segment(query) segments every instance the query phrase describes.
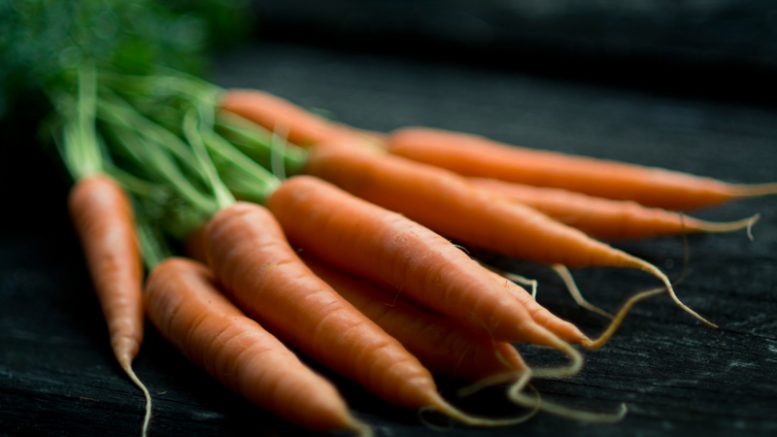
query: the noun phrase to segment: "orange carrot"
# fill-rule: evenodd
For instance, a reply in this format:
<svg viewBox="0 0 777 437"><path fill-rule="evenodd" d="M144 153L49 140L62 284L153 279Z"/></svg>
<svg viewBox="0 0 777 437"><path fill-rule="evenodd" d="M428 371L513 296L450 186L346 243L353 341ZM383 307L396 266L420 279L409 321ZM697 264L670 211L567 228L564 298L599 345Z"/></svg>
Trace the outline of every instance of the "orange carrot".
<svg viewBox="0 0 777 437"><path fill-rule="evenodd" d="M319 143L332 141L349 142L356 138L369 142L380 142L384 135L374 132L365 131L334 123L308 112L297 106L279 97L257 90L232 90L223 94L220 104L220 109L237 114L252 121L271 131L280 130L286 132L288 140L296 144L304 147Z"/></svg>
<svg viewBox="0 0 777 437"><path fill-rule="evenodd" d="M143 425L143 435L147 432L151 409L150 394L134 373L132 363L138 352L143 339L142 268L131 204L124 191L109 177L97 174L80 179L72 189L69 198L69 210L86 257L89 269L104 316L107 321L112 350L121 367L136 386L143 392L146 399L146 412Z"/></svg>
<svg viewBox="0 0 777 437"><path fill-rule="evenodd" d="M397 341L357 310L308 269L288 244L279 225L268 211L258 205L238 202L218 212L209 222L206 229L206 245L209 264L229 295L250 315L257 319L278 336L333 370L356 381L385 400L403 406L415 408L430 407L470 425L490 425L503 423L471 417L455 409L440 396L430 373Z"/></svg>
<svg viewBox="0 0 777 437"><path fill-rule="evenodd" d="M506 342L498 342L457 325L453 320L424 311L407 302L400 296L393 295L386 290L326 265L303 253L303 260L314 273L330 285L343 297L392 336L397 339L431 371L451 377L473 381L503 373L515 373L527 370L526 365L515 348Z"/></svg>
<svg viewBox="0 0 777 437"><path fill-rule="evenodd" d="M146 288L145 303L149 318L162 334L191 360L229 388L239 393L257 405L292 422L307 428L322 431L349 429L368 435L368 428L351 415L344 401L332 384L312 371L279 341L254 321L245 316L217 290L212 273L202 264L184 259L168 259L157 266L149 277Z"/></svg>
<svg viewBox="0 0 777 437"><path fill-rule="evenodd" d="M758 215L738 221L719 223L704 221L679 213L657 208L646 207L632 201L613 200L560 189L539 187L485 178L469 178L470 182L476 186L505 196L510 199L531 207L553 218L595 237L611 239L638 238L701 232L730 232L741 229L748 229L759 219Z"/></svg>
<svg viewBox="0 0 777 437"><path fill-rule="evenodd" d="M520 296L531 297L521 288L485 269L448 241L426 228L404 217L352 196L329 184L308 176L297 176L286 181L269 198L267 204L293 242L316 257L347 271L390 286L425 306L443 314L465 321L477 329L483 329L493 338L509 341L526 341L567 351L569 347L549 331L571 342L584 342L588 338L571 324L556 317L538 305L528 310Z"/></svg>
<svg viewBox="0 0 777 437"><path fill-rule="evenodd" d="M662 281L677 305L707 324L715 326L682 303L676 296L669 280L658 268L647 262L595 240L578 230L556 221L522 204L503 201L502 197L477 189L459 176L446 170L394 156L348 147L319 147L312 149L304 172L331 182L343 189L373 203L398 212L446 236L480 247L526 260L551 264L562 264L572 267L603 266L641 269L653 275Z"/></svg>
<svg viewBox="0 0 777 437"><path fill-rule="evenodd" d="M777 193L777 184L738 185L668 170L546 151L510 146L478 136L425 128L406 128L394 132L388 137L386 145L390 152L406 158L444 168L466 176L485 177L532 185L560 188L613 199L632 200L644 205L684 210L714 205L741 197L757 196Z"/></svg>

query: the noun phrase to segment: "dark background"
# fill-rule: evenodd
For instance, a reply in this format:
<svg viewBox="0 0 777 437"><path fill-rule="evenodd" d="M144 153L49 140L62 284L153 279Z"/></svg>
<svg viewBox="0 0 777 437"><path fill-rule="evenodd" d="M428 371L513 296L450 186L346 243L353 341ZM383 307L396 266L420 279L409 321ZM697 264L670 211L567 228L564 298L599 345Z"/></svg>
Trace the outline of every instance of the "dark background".
<svg viewBox="0 0 777 437"><path fill-rule="evenodd" d="M769 1L514 2L504 1L277 1L258 2L254 39L242 47L216 54L211 78L223 86L259 87L358 127L387 131L410 123L478 133L512 143L660 166L740 182L777 181L777 115L772 84L777 60L777 12ZM777 267L777 208L774 197L742 201L697 214L709 219L733 219L759 212L764 216L751 243L743 234L698 236L689 238L690 274L677 291L687 303L722 326L718 331L705 328L662 298L639 305L616 338L601 351L588 353L586 370L573 380L535 384L547 398L605 412L626 401L631 413L617 425L588 425L541 414L521 426L483 431L456 426L447 435L624 435L684 435L691 431L715 435L773 435L777 430ZM104 326L66 210L67 177L37 137L33 121L20 117L2 126L6 154L0 158L0 193L3 201L0 236L0 435L138 435L143 399L114 363ZM151 435L288 435L297 431L227 392L179 356L150 327L135 369L151 390L155 401ZM423 435L435 433L421 424L414 413L386 405L339 377L332 375L357 414L374 425L377 435ZM606 269L587 269L574 272L582 289L592 301L608 309L615 309L628 293L656 284L643 274ZM573 305L555 278L540 266L513 264L514 269L541 280L539 301L593 335L605 323ZM616 244L676 275L682 270L683 243L680 238ZM464 405L479 411L507 412L498 392L490 392ZM547 358L535 350L523 349L530 362L541 363ZM443 390L450 395L455 385L442 381ZM508 266L511 260L491 259Z"/></svg>

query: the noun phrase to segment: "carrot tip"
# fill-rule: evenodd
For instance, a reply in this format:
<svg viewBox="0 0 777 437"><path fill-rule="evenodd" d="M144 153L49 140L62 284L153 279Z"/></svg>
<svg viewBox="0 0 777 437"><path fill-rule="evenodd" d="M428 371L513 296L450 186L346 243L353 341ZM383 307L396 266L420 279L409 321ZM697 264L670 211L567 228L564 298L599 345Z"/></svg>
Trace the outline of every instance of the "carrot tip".
<svg viewBox="0 0 777 437"><path fill-rule="evenodd" d="M146 437L148 434L148 430L150 422L152 409L152 401L150 393L146 387L137 376L128 361L121 362L123 369L130 379L143 393L145 400L145 411L141 434L142 437Z"/></svg>
<svg viewBox="0 0 777 437"><path fill-rule="evenodd" d="M351 416L348 421L347 425L345 429L352 431L359 437L373 437L373 431L371 427L367 424Z"/></svg>
<svg viewBox="0 0 777 437"><path fill-rule="evenodd" d="M777 194L777 183L765 183L763 184L743 185L739 185L735 187L735 195L738 197L754 197Z"/></svg>
<svg viewBox="0 0 777 437"><path fill-rule="evenodd" d="M705 318L680 300L667 276L657 267L650 263L641 259L632 257L632 261L634 266L655 276L662 281L670 297L680 308L711 328L718 328L719 326Z"/></svg>
<svg viewBox="0 0 777 437"><path fill-rule="evenodd" d="M754 240L752 232L752 228L760 220L760 214L755 214L755 215L739 220L728 222L717 222L699 221L699 225L698 229L701 231L711 233L723 233L737 231L742 229L746 230L748 238L752 241Z"/></svg>
<svg viewBox="0 0 777 437"><path fill-rule="evenodd" d="M582 343L582 346L590 350L595 350L607 343L620 326L628 313L637 303L648 298L664 293L665 289L664 286L659 288L651 289L634 295L626 301L603 333L597 339Z"/></svg>
<svg viewBox="0 0 777 437"><path fill-rule="evenodd" d="M608 319L613 319L613 315L606 311L588 302L581 293L570 271L566 266L559 264L553 264L551 267L554 272L559 276L567 290L577 304L587 310ZM584 341L586 340L591 341L586 337Z"/></svg>

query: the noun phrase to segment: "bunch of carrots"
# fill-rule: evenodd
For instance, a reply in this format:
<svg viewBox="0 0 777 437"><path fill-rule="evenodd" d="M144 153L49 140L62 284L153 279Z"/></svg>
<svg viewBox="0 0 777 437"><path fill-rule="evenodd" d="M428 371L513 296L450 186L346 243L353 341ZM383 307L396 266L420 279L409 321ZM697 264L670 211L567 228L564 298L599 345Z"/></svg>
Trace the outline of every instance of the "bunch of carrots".
<svg viewBox="0 0 777 437"><path fill-rule="evenodd" d="M659 169L515 147L471 135L410 127L387 134L366 131L322 119L280 98L256 90L228 90L180 73L132 76L105 72L86 65L78 69L76 93L53 96L59 116L55 137L60 155L75 180L69 206L105 316L116 360L147 398L143 435L147 432L152 411L150 394L132 369L132 361L141 349L144 315L176 348L226 386L286 420L314 430L349 430L362 435L370 435L370 427L352 415L335 386L301 362L293 350L357 383L387 402L412 409L429 409L473 427L518 424L539 410L589 421L618 421L626 409L610 414L574 410L541 400L529 390L531 378L567 378L579 373L584 361L576 345L592 350L604 346L636 302L666 293L685 311L708 325L716 326L680 301L669 278L656 266L598 240L751 229L758 215L728 224L700 221L677 211L718 204L742 197L777 193L777 184L742 186ZM613 319L595 340L539 304L517 276L491 268L468 255L450 240L509 257L550 265L564 278L579 304ZM574 286L567 268L598 266L640 269L657 278L657 288L633 294L613 316L588 303ZM440 396L433 375L443 375L470 383L464 393L492 384L507 384L509 400L529 410L513 418L487 418L465 413ZM516 344L548 347L564 355L566 362L551 367L531 365L522 359Z"/></svg>

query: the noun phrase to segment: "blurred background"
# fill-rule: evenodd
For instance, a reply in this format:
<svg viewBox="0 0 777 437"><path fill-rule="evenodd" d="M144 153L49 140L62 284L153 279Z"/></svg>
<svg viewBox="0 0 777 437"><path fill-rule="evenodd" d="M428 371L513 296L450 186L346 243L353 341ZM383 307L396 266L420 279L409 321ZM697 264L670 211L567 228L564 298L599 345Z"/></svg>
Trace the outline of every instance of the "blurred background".
<svg viewBox="0 0 777 437"><path fill-rule="evenodd" d="M771 87L777 66L777 3L767 0L637 0L633 1L603 0L579 1L571 0L332 0L311 2L303 0L261 0L252 2L256 17L253 35L260 41L286 42L361 52L386 53L408 57L509 70L546 77L591 81L610 86L621 86L714 99L725 99L773 105L776 87Z"/></svg>

